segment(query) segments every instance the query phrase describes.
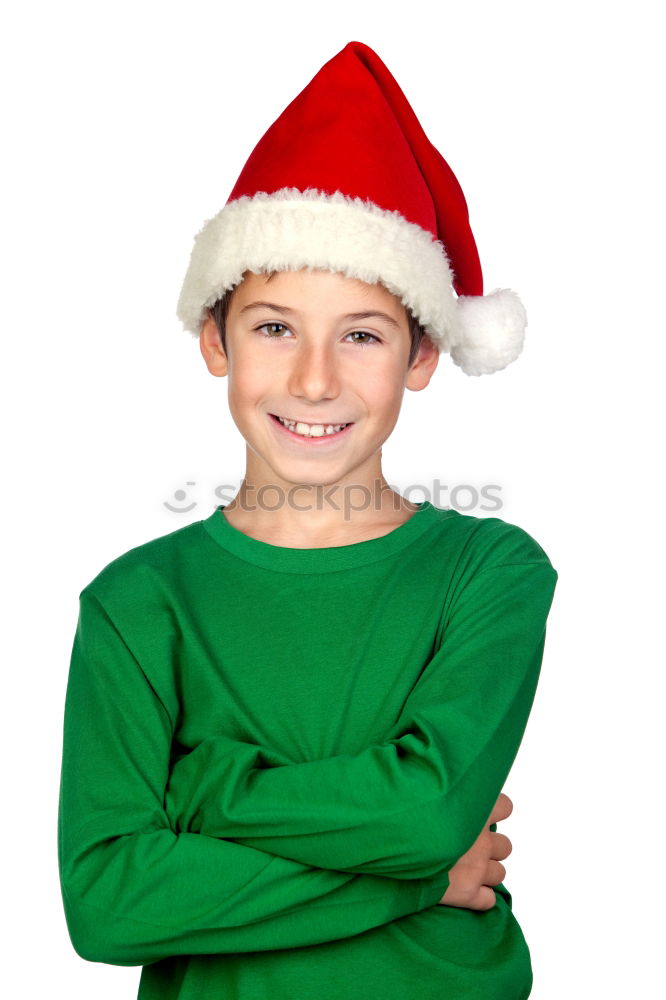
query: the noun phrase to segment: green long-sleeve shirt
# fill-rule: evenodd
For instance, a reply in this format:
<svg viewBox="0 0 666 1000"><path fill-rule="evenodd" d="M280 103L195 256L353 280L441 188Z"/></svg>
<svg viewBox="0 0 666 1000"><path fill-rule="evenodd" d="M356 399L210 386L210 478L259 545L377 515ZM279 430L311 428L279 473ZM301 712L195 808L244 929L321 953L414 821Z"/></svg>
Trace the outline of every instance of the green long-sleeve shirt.
<svg viewBox="0 0 666 1000"><path fill-rule="evenodd" d="M524 1000L533 984L530 956L505 885L496 887L496 906L483 912L437 905L448 885L448 871L477 839L509 774L523 735L535 693L557 574L543 549L526 531L499 518L479 518L423 503L409 520L380 538L343 546L299 550L260 542L232 527L218 507L206 518L132 549L108 564L82 591L66 696L58 839L60 874L66 919L75 950L87 960L142 966L139 1000L482 1000Z"/></svg>

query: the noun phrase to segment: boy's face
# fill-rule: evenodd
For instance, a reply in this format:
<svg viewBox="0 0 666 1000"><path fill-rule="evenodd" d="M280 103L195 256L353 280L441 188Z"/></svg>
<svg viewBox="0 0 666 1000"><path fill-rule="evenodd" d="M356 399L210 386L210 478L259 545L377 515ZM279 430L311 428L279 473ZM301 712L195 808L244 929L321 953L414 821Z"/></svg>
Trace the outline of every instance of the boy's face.
<svg viewBox="0 0 666 1000"><path fill-rule="evenodd" d="M405 388L424 389L437 366L439 353L426 337L411 368L407 370L410 341L407 313L400 300L380 285L372 285L324 270L279 272L272 277L248 272L233 294L227 318L225 355L213 318L205 320L199 341L207 366L213 375L228 375L228 397L231 414L247 445L247 480L254 485L277 484L287 491L293 484L370 484L381 475L381 448L397 421ZM284 427L276 416L323 426L351 423L344 431L307 438ZM361 313L383 314L348 318Z"/></svg>

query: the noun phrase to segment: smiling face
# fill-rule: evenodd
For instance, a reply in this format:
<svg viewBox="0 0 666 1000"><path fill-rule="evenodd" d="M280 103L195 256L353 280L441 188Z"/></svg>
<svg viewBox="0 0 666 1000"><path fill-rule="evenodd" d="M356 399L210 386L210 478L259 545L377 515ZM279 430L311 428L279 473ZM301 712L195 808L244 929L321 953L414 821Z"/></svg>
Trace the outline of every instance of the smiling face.
<svg viewBox="0 0 666 1000"><path fill-rule="evenodd" d="M400 300L379 284L371 285L331 271L280 271L270 281L266 275L249 272L233 293L226 323L227 354L223 351L215 321L209 317L201 327L200 348L210 372L216 376L228 375L228 398L231 414L247 445L246 480L257 488L274 483L286 492L296 484L316 485L353 484L372 486L374 481L381 479L381 448L397 422L405 388L420 390L427 385L438 362L439 353L426 336L411 369L407 370L410 341L408 316ZM312 436L304 436L305 427L287 429L276 417L317 426ZM345 429L331 433L330 427L349 423Z"/></svg>

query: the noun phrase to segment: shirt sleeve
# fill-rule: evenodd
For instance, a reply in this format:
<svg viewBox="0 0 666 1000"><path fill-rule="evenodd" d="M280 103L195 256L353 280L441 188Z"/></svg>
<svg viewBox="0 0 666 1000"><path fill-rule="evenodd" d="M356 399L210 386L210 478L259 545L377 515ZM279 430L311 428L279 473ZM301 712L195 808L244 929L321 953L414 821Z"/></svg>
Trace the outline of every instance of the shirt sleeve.
<svg viewBox="0 0 666 1000"><path fill-rule="evenodd" d="M477 839L506 781L523 736L535 694L543 656L547 619L558 575L543 551L523 529L513 526L504 543L494 547L494 557L479 567L471 560L447 612L438 648L420 675L386 741L355 753L267 768L260 748L221 737L207 739L175 764L167 794L169 810L179 828L227 838L306 864L348 872L377 874L394 881L433 876L449 870Z"/></svg>
<svg viewBox="0 0 666 1000"><path fill-rule="evenodd" d="M166 709L120 633L94 594L83 590L66 691L58 824L58 861L64 910L72 944L81 958L120 965L145 965L173 955L257 951L304 946L349 937L438 903L449 880L416 880L402 885L377 876L324 870L238 843L197 832L176 832L165 810L165 792L170 764L172 725Z"/></svg>

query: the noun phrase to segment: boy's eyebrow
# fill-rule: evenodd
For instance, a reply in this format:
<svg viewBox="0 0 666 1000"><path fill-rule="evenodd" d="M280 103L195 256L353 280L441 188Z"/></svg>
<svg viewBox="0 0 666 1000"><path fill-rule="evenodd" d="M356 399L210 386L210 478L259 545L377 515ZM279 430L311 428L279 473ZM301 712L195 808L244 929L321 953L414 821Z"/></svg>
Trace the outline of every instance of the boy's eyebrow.
<svg viewBox="0 0 666 1000"><path fill-rule="evenodd" d="M368 311L347 314L341 318L345 320L358 321L369 318L378 317L383 319L396 329L400 330L399 324L389 315L381 311L376 310ZM239 311L239 315L256 308L266 308L287 314L294 314L296 310L277 304L265 301L255 301L245 306Z"/></svg>

